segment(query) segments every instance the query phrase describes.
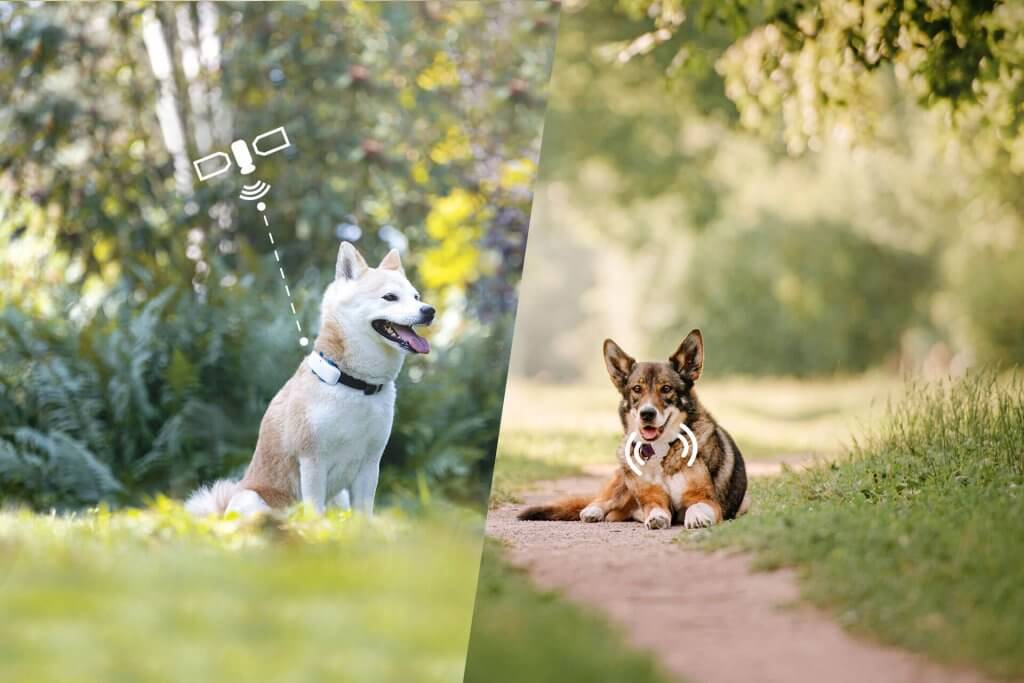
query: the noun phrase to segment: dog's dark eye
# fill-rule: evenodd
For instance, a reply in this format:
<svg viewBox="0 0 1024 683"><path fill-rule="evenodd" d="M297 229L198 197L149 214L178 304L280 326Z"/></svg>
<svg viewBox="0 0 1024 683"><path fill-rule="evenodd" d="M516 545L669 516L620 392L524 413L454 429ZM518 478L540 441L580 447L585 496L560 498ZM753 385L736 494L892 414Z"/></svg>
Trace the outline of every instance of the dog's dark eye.
<svg viewBox="0 0 1024 683"><path fill-rule="evenodd" d="M414 295L415 300L419 301L420 299L421 298L419 293L418 293Z"/></svg>
<svg viewBox="0 0 1024 683"><path fill-rule="evenodd" d="M397 301L399 298L396 294L390 293L385 295L382 298L387 301L392 302Z"/></svg>
<svg viewBox="0 0 1024 683"><path fill-rule="evenodd" d="M639 394L643 391L641 385L636 385L632 386L631 391L635 394Z"/></svg>
<svg viewBox="0 0 1024 683"><path fill-rule="evenodd" d="M672 392L672 387L669 385L663 385L659 388L661 393L666 395Z"/></svg>

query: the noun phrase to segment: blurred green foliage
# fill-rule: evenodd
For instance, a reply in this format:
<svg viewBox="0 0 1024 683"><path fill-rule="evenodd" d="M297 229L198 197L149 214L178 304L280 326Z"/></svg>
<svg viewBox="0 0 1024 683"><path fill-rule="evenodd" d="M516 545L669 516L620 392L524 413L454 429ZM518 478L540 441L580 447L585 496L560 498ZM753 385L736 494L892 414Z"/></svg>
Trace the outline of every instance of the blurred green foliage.
<svg viewBox="0 0 1024 683"><path fill-rule="evenodd" d="M852 226L828 222L797 224L766 216L760 223L738 232L720 230L707 233L697 242L694 267L689 271L683 292L687 301L693 301L670 327L680 329L690 324L709 330L709 355L717 373L805 376L865 371L899 348L901 335L914 321L918 301L930 284L932 263L926 257L887 247L855 234ZM674 337L666 340L666 348L676 341Z"/></svg>
<svg viewBox="0 0 1024 683"><path fill-rule="evenodd" d="M188 161L283 124L294 144L282 153L259 159L258 175L274 185L269 209L287 266L309 267L309 254L333 254L342 235L373 253L392 243L395 230L409 240L413 267L446 245L445 235L429 236L423 229L438 201L458 191L488 205L479 225L464 225L477 239L458 246L474 253L473 267L454 284L474 284L492 296L511 296L488 277L515 280L525 232L532 167L536 160L556 15L548 2L528 2L505 8L476 3L352 3L323 5L123 5L8 7L0 16L3 49L0 88L5 94L0 120L8 130L0 150L7 238L13 243L27 231L52 238L52 248L67 255L71 271L60 279L76 286L91 275L122 276L137 286L139 267L173 282L209 281L205 268L195 267L216 257L237 265L247 251L270 252L260 217L233 198L240 182L236 170L198 185ZM157 118L158 96L166 87L181 127L180 155L174 148L175 127ZM171 60L163 80L151 65L159 52L142 41L147 30L163 37ZM181 246L188 229L203 253L189 257Z"/></svg>
<svg viewBox="0 0 1024 683"><path fill-rule="evenodd" d="M0 269L0 492L38 506L68 507L103 500L131 502L157 490L180 495L201 480L235 472L249 459L264 406L302 357L261 214L236 198L242 179L236 170L199 184L190 161L283 125L292 147L258 161L254 177L271 183L267 213L304 330L315 330L320 294L329 280L340 239L354 241L371 262L397 246L410 277L439 309L443 330L430 357L411 360L400 381L397 427L384 458L384 488L430 491L483 501L494 451L516 285L520 276L557 14L552 2L470 3L184 4L0 5L0 248L6 253Z"/></svg>
<svg viewBox="0 0 1024 683"><path fill-rule="evenodd" d="M1020 113L1024 6L1010 2L876 3L853 0L815 4L790 0L617 0L613 2L567 1L560 27L532 247L541 243L547 259L554 243L573 256L547 268L531 256L514 357L517 371L562 380L601 370L579 348L597 349L605 336L633 338L656 352L698 323L714 341L709 356L730 361L708 370L802 375L880 367L955 373L977 361L1019 362L1024 332L1014 311L1024 310L1024 292L1014 284L1012 266L1024 240ZM809 302L780 304L780 290L793 290L796 275L801 295L826 302L821 310L851 310L861 330L802 310ZM786 348L769 362L755 360L750 348L766 343ZM859 282L846 276L835 260L854 262L871 274ZM881 329L865 333L863 309L879 314ZM573 316L562 312L560 301L584 301ZM810 242L798 249L784 233L792 229ZM775 249L760 233L777 235L788 246ZM763 248L739 244L749 238Z"/></svg>
<svg viewBox="0 0 1024 683"><path fill-rule="evenodd" d="M955 0L939 3L904 0L882 3L860 0L809 3L798 0L729 0L714 3L697 0L616 0L613 11L633 23L632 36L604 47L620 62L646 58L649 66L667 65L661 72L670 79L706 78L712 68L723 77L724 90L746 128L781 131L789 151L799 153L843 125L853 132L876 133L879 119L877 79L880 74L897 78L923 106L944 108L955 131L976 142L974 153L998 156L1003 172L1024 173L1024 116L1017 105L1024 96L1020 73L1024 51L1021 41L1024 5L998 0ZM698 47L693 40L694 31L730 36L727 41L703 41Z"/></svg>
<svg viewBox="0 0 1024 683"><path fill-rule="evenodd" d="M1019 304L1024 301L1024 244L1012 250L990 249L974 255L967 266L965 284L961 293L964 306L970 313L980 355L983 360L995 363L1024 365L1024 306Z"/></svg>
<svg viewBox="0 0 1024 683"><path fill-rule="evenodd" d="M8 510L0 512L0 645L0 680L54 683L71 680L168 682L225 680L308 681L452 682L462 679L481 544L480 517L437 504L406 515L392 508L370 519L333 510L323 517L302 510L261 520L196 519L174 502L162 497L146 508L112 512L104 508L58 517Z"/></svg>
<svg viewBox="0 0 1024 683"><path fill-rule="evenodd" d="M616 182L593 193L626 205L670 192L682 200L681 220L702 228L718 214L721 192L702 171L713 154L708 144L688 138L688 131L702 129L702 122L692 120L696 102L707 109L727 111L732 108L714 71L672 81L662 78L647 64L632 64L617 58L616 51L626 39L643 30L644 20L633 16L624 17L614 2L594 2L569 5L559 28L556 64L551 77L551 92L546 121L547 141L541 172L541 182L574 182L586 177L581 171L585 162L596 162L618 170ZM698 61L728 45L728 34L720 30L701 30L687 24L684 39L692 42L691 52ZM647 235L641 226L607 223L601 225L603 231L625 241L638 242ZM674 66L659 62L656 68L674 70ZM576 185L574 191L588 193L585 184Z"/></svg>

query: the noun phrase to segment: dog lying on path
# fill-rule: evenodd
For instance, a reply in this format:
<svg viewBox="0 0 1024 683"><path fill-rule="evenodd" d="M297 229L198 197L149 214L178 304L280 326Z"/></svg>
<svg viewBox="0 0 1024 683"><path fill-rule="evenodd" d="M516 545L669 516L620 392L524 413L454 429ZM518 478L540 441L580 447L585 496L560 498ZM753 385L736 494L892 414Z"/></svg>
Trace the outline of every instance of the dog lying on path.
<svg viewBox="0 0 1024 683"><path fill-rule="evenodd" d="M609 338L604 344L604 359L613 384L620 394L619 415L625 433L617 451L620 466L596 498L573 497L525 509L518 515L521 520L641 521L650 529L668 528L675 518L687 528L705 527L746 512L750 504L744 460L734 440L700 403L693 388L703 369L703 339L700 330L692 330L667 362L637 362ZM692 456L684 426L691 432L698 449L694 460Z"/></svg>

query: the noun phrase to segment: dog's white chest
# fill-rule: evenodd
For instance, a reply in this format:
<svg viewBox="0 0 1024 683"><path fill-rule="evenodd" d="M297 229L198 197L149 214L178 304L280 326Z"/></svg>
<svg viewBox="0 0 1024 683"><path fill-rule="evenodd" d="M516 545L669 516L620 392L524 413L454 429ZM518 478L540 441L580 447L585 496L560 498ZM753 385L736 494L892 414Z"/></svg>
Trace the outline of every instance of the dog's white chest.
<svg viewBox="0 0 1024 683"><path fill-rule="evenodd" d="M645 466L642 478L647 481L660 487L668 493L673 510L683 509L683 496L687 487L687 479L685 470L679 471L669 475L663 474L661 462L649 462L650 467Z"/></svg>
<svg viewBox="0 0 1024 683"><path fill-rule="evenodd" d="M685 471L681 471L665 477L665 483L673 509L677 510L683 508L683 496L686 489L687 483Z"/></svg>
<svg viewBox="0 0 1024 683"><path fill-rule="evenodd" d="M377 394L370 396L348 387L322 384L317 386L315 400L309 411L309 422L315 452L327 476L328 496L332 496L342 489L350 486L353 479L366 462L379 460L391 430L394 410L395 388L393 383L389 383Z"/></svg>

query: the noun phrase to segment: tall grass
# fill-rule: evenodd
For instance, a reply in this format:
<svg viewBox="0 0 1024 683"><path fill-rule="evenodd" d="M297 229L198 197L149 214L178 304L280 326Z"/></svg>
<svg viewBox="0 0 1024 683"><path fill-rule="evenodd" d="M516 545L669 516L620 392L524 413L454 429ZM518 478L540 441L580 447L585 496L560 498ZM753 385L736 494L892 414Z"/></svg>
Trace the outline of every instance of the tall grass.
<svg viewBox="0 0 1024 683"><path fill-rule="evenodd" d="M938 386L913 388L907 401L892 408L886 422L859 442L844 460L754 484L755 514L698 537L709 548L737 544L755 551L762 566L795 565L803 569L805 594L812 600L829 608L850 628L929 654L947 662L969 664L1001 676L1024 676L1024 630L1019 628L1024 602L1024 381L984 374Z"/></svg>

